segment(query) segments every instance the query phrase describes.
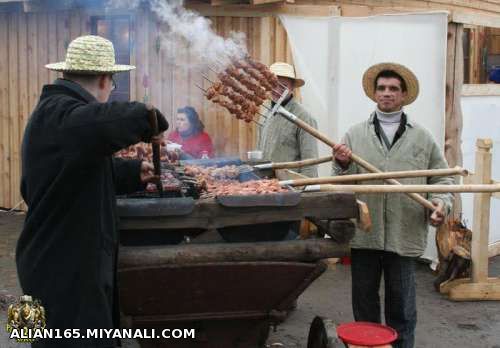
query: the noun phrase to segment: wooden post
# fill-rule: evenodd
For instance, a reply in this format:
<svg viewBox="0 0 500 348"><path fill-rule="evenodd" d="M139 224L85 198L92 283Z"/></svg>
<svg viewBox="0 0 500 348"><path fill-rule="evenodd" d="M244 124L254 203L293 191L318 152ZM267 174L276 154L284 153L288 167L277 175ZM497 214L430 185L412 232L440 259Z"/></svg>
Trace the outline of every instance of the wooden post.
<svg viewBox="0 0 500 348"><path fill-rule="evenodd" d="M462 42L463 30L463 24L453 23L448 23L447 53L446 80L445 142L445 157L450 167L462 166L463 160L461 146L462 123L461 96L464 75L463 68L463 46ZM455 199L453 207L452 216L459 216L462 211L461 198L460 194L455 194Z"/></svg>
<svg viewBox="0 0 500 348"><path fill-rule="evenodd" d="M488 254L489 232L490 208L490 203L491 193L476 193L474 196L474 216L472 240L472 255L473 259L472 268L472 282L478 282L485 281L488 277ZM475 160L475 184L479 184L483 183L487 184L491 183L491 173L492 155L490 151L492 147L492 139L478 139L476 143L477 148Z"/></svg>
<svg viewBox="0 0 500 348"><path fill-rule="evenodd" d="M500 300L500 278L488 278L488 252L489 234L490 200L493 197L492 193L476 193L474 196L474 219L472 233L472 244L471 248L472 268L472 274L471 278L463 279L457 279L441 285L441 293L449 293L449 298L456 301L487 300ZM476 143L475 173L472 177L471 181L475 184L489 184L494 183L491 178L492 154L491 155L492 143L492 139L478 139Z"/></svg>

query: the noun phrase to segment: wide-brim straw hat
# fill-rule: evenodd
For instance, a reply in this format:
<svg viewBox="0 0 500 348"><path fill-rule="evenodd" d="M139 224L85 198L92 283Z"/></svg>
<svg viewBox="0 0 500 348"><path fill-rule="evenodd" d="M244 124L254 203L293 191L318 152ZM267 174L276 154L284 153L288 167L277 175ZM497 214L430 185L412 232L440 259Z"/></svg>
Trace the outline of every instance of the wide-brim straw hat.
<svg viewBox="0 0 500 348"><path fill-rule="evenodd" d="M294 86L295 88L302 87L305 83L305 81L299 78L297 78L294 67L291 65L287 63L281 62L276 62L270 66L270 71L276 75L277 76L285 77L294 80Z"/></svg>
<svg viewBox="0 0 500 348"><path fill-rule="evenodd" d="M362 82L365 93L369 98L376 102L375 95L375 80L382 71L392 71L398 74L405 81L407 89L407 95L402 105L408 105L415 101L419 93L419 86L418 79L412 71L406 67L400 64L388 62L384 62L372 66L364 73Z"/></svg>
<svg viewBox="0 0 500 348"><path fill-rule="evenodd" d="M115 64L115 52L112 42L99 36L87 35L74 39L69 45L66 53L66 57L65 61L45 65L48 69L61 72L69 72L83 74L109 74L128 71L135 69L135 66L127 65L119 65Z"/></svg>

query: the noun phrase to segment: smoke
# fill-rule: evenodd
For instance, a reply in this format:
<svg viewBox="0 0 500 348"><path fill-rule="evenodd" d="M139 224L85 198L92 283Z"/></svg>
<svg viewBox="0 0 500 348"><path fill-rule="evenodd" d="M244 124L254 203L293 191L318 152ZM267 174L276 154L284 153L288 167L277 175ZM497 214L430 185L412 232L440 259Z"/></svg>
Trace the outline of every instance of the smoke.
<svg viewBox="0 0 500 348"><path fill-rule="evenodd" d="M228 38L224 38L216 34L211 27L211 21L195 12L183 8L183 0L147 0L153 13L157 16L159 22L166 25L168 29L160 32L161 39L160 44L164 47L169 47L173 53L187 45L190 49L192 60L199 65L216 65L221 63L225 65L232 59L241 59L247 55L246 42L245 34L240 32L231 32ZM108 0L108 6L112 8L123 8L134 9L139 7L145 1L141 0Z"/></svg>

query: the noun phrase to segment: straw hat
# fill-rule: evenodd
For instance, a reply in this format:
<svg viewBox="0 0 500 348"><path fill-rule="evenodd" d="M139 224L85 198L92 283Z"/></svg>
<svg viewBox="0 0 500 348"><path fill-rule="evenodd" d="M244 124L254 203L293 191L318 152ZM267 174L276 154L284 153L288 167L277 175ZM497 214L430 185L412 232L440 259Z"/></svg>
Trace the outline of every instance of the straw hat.
<svg viewBox="0 0 500 348"><path fill-rule="evenodd" d="M279 76L289 78L293 80L294 80L294 87L297 88L302 86L305 84L304 80L300 79L296 77L295 70L293 66L287 63L281 62L276 62L270 66L270 71L276 75Z"/></svg>
<svg viewBox="0 0 500 348"><path fill-rule="evenodd" d="M71 72L83 74L90 74L115 73L129 71L136 68L134 66L126 65L115 65L115 52L112 42L99 36L88 35L76 38L69 44L66 55L66 60L63 62L48 64L45 67L51 70L63 72Z"/></svg>
<svg viewBox="0 0 500 348"><path fill-rule="evenodd" d="M365 93L369 98L376 102L374 94L375 94L374 82L377 77L381 72L387 70L395 72L402 77L406 84L407 90L407 96L404 101L403 105L411 104L417 97L419 93L419 85L418 80L414 73L406 67L402 65L394 63L384 62L386 63L380 63L372 66L364 73L362 82Z"/></svg>

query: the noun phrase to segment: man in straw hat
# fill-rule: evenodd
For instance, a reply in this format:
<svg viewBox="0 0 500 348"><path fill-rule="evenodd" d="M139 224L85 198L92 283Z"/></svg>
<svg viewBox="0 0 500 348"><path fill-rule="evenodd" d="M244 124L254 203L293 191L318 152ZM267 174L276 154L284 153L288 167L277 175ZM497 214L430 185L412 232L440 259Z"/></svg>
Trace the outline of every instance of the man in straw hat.
<svg viewBox="0 0 500 348"><path fill-rule="evenodd" d="M117 303L116 268L118 242L115 195L143 190L147 182L155 180L152 164L136 160L127 161L113 158L115 152L141 141L159 141L159 136L154 137L148 118L148 111L145 104L124 102L106 102L114 88L113 74L133 70L133 66L115 64L114 48L111 42L98 36L81 36L69 44L64 62L46 65L48 69L63 72L63 78L43 87L39 101L28 122L22 145L22 166L21 193L28 207L25 223L17 245L16 259L20 283L24 292L39 300L46 309L47 327L61 329L112 328L118 326L119 310ZM111 339L60 340L41 340L33 343L33 347L113 347L118 343ZM168 129L168 123L160 112L156 112L160 132Z"/></svg>
<svg viewBox="0 0 500 348"><path fill-rule="evenodd" d="M430 194L429 197L436 208L431 213L404 194L364 194L359 197L368 204L373 225L371 233L357 231L351 243L352 273L352 301L354 316L357 321L381 322L379 291L381 274L384 273L385 289L385 316L387 324L397 330L399 337L394 347L413 347L416 322L415 259L422 255L426 246L428 228L427 223L437 226L443 223L445 215L450 212L453 198L452 194ZM367 172L351 160L352 151L383 171L391 171L447 168L447 164L438 146L428 131L416 123L403 111L403 107L413 102L418 97L419 85L416 76L407 68L399 64L389 63L381 63L370 67L363 76L363 87L367 96L377 103L377 107L367 120L352 127L345 135L343 144L338 144L333 151L334 156L333 169L336 175ZM404 184L453 184L453 177L431 177L425 178L404 179Z"/></svg>
<svg viewBox="0 0 500 348"><path fill-rule="evenodd" d="M258 143L258 147L263 153L263 158L275 162L282 162L295 161L318 157L317 141L311 135L284 118L279 116L272 116L269 112L261 130ZM303 121L316 128L317 124L314 118L294 99L293 92L295 88L299 88L305 84L304 80L296 77L294 66L281 62L276 62L270 66L270 69L278 78L280 85L273 93L273 99L277 100L287 87L290 92L282 104L284 108L295 115ZM317 177L317 168L314 166L299 169L301 173L308 176L313 177Z"/></svg>

